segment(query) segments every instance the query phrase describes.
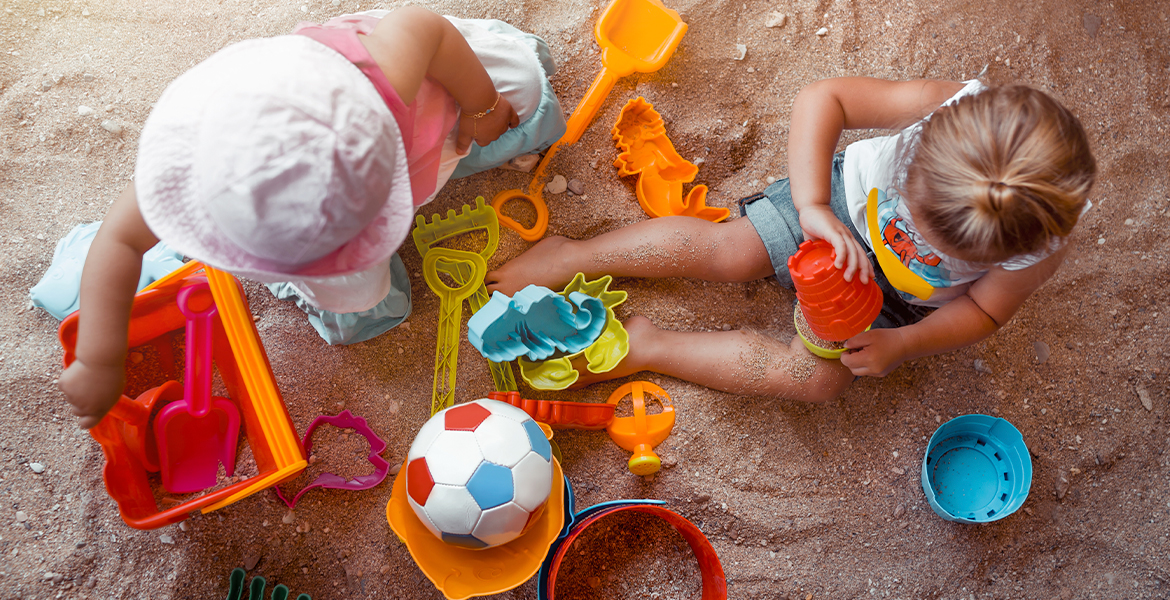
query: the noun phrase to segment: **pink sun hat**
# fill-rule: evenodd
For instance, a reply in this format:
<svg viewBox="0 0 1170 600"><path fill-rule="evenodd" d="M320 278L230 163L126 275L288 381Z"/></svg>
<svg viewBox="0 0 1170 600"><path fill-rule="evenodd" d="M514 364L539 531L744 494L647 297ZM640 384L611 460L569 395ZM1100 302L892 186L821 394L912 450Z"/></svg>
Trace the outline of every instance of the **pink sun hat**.
<svg viewBox="0 0 1170 600"><path fill-rule="evenodd" d="M382 97L364 74L340 53L306 36L288 35L240 42L223 49L175 79L162 94L143 127L135 173L135 189L140 212L152 233L183 254L244 277L271 282L297 277L339 275L358 272L390 257L406 238L414 212L406 154L398 125Z"/></svg>

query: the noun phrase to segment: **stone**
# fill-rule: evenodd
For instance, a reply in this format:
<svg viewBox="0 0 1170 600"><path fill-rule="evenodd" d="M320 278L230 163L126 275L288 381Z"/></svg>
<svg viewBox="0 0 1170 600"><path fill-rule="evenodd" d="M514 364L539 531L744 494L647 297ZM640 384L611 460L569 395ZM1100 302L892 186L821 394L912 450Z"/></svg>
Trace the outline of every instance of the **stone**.
<svg viewBox="0 0 1170 600"><path fill-rule="evenodd" d="M246 571L250 571L254 569L260 561L261 557L259 554L253 553L248 553L243 558L243 565Z"/></svg>
<svg viewBox="0 0 1170 600"><path fill-rule="evenodd" d="M179 523L179 529L184 532L186 532L190 531L190 526L187 521L183 521Z"/></svg>
<svg viewBox="0 0 1170 600"><path fill-rule="evenodd" d="M546 185L545 190L547 193L554 194L563 194L567 189L567 180L560 174L554 176L550 182Z"/></svg>
<svg viewBox="0 0 1170 600"><path fill-rule="evenodd" d="M746 45L742 44L736 44L735 46L736 50L734 60L741 61L745 59L747 53L747 49Z"/></svg>
<svg viewBox="0 0 1170 600"><path fill-rule="evenodd" d="M1152 399L1148 390L1143 385L1136 385L1135 391L1143 408L1148 411L1152 411L1153 406Z"/></svg>
<svg viewBox="0 0 1170 600"><path fill-rule="evenodd" d="M295 514L291 511L287 512L282 518L282 522L285 524L291 524L295 522Z"/></svg>
<svg viewBox="0 0 1170 600"><path fill-rule="evenodd" d="M894 467L891 469L894 474L899 475L903 475L905 474L905 470L899 467Z"/></svg>
<svg viewBox="0 0 1170 600"><path fill-rule="evenodd" d="M42 464L37 462L29 463L29 467L34 473L39 474L43 473L45 470L45 466Z"/></svg>
<svg viewBox="0 0 1170 600"><path fill-rule="evenodd" d="M1101 18L1095 15L1086 13L1083 18L1083 25L1088 34L1092 37L1095 38L1099 30L1101 23Z"/></svg>
<svg viewBox="0 0 1170 600"><path fill-rule="evenodd" d="M1058 500L1062 500L1066 495L1070 486L1071 476L1066 469L1061 469L1057 475L1055 483L1055 492Z"/></svg>
<svg viewBox="0 0 1170 600"><path fill-rule="evenodd" d="M894 518L900 518L905 512L905 505L900 504L895 507L893 514Z"/></svg>
<svg viewBox="0 0 1170 600"><path fill-rule="evenodd" d="M17 523L23 523L27 521L28 517L26 513L22 511L17 511L15 515L15 519Z"/></svg>
<svg viewBox="0 0 1170 600"><path fill-rule="evenodd" d="M819 37L823 37L827 35L829 31L827 27L822 27L816 31L816 35Z"/></svg>
<svg viewBox="0 0 1170 600"><path fill-rule="evenodd" d="M599 577L595 576L587 577L587 582L589 586L593 588L597 588L601 585L601 581Z"/></svg>
<svg viewBox="0 0 1170 600"><path fill-rule="evenodd" d="M569 180L567 184L567 187L569 191L576 195L584 195L584 187L583 183L579 180L574 178Z"/></svg>
<svg viewBox="0 0 1170 600"><path fill-rule="evenodd" d="M991 375L993 372L991 368L981 359L974 359L974 369L979 373Z"/></svg>
<svg viewBox="0 0 1170 600"><path fill-rule="evenodd" d="M527 155L516 156L499 167L503 169L528 173L532 171L535 166L540 162L540 154L525 154Z"/></svg>
<svg viewBox="0 0 1170 600"><path fill-rule="evenodd" d="M391 475L397 475L400 471L402 467L402 462L395 462L390 465L387 472Z"/></svg>
<svg viewBox="0 0 1170 600"><path fill-rule="evenodd" d="M144 360L144 356L138 352L130 352L129 357L130 361L134 364L140 363Z"/></svg>
<svg viewBox="0 0 1170 600"><path fill-rule="evenodd" d="M710 494L700 494L695 498L695 502L701 504L708 502L711 498Z"/></svg>
<svg viewBox="0 0 1170 600"><path fill-rule="evenodd" d="M83 8L81 13L83 17L87 17L91 15L90 10L89 12L88 8Z"/></svg>
<svg viewBox="0 0 1170 600"><path fill-rule="evenodd" d="M167 534L162 534L159 539L162 543L167 544L174 544L175 542L174 538Z"/></svg>
<svg viewBox="0 0 1170 600"><path fill-rule="evenodd" d="M766 26L770 28L781 28L785 26L787 22L787 15L780 12L772 12L769 16L766 22Z"/></svg>
<svg viewBox="0 0 1170 600"><path fill-rule="evenodd" d="M730 331L733 327L729 324L724 323L721 327L722 331Z"/></svg>
<svg viewBox="0 0 1170 600"><path fill-rule="evenodd" d="M92 108L85 105L79 105L77 111L79 116L85 117L90 116L96 113L96 110Z"/></svg>
<svg viewBox="0 0 1170 600"><path fill-rule="evenodd" d="M331 3L332 6L339 6L340 4L340 0L332 0Z"/></svg>
<svg viewBox="0 0 1170 600"><path fill-rule="evenodd" d="M769 184L776 183L774 182L778 180L773 176L766 176L765 181Z"/></svg>
<svg viewBox="0 0 1170 600"><path fill-rule="evenodd" d="M107 131L115 135L120 135L123 129L122 125L115 121L106 119L101 122L101 127Z"/></svg>
<svg viewBox="0 0 1170 600"><path fill-rule="evenodd" d="M1033 345L1037 362L1044 365L1051 355L1050 347L1045 343L1041 341L1037 341Z"/></svg>

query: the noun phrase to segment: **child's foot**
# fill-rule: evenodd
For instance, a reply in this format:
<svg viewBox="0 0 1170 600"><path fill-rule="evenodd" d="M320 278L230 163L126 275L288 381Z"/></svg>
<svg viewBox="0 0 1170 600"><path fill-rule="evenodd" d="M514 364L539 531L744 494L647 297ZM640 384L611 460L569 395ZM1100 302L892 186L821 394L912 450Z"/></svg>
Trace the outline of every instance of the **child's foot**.
<svg viewBox="0 0 1170 600"><path fill-rule="evenodd" d="M583 356L574 360L573 365L580 374L579 378L569 389L576 389L599 382L621 378L645 370L650 360L650 352L654 350L655 346L652 340L655 334L661 330L652 323L648 318L641 316L636 316L622 323L629 336L629 351L625 358L613 369L604 373L591 373L587 368L587 361Z"/></svg>
<svg viewBox="0 0 1170 600"><path fill-rule="evenodd" d="M503 265L498 269L487 273L485 280L489 292L499 291L510 296L530 284L542 286L555 290L570 282L580 269L571 263L573 240L559 236L553 236L542 240L519 256Z"/></svg>

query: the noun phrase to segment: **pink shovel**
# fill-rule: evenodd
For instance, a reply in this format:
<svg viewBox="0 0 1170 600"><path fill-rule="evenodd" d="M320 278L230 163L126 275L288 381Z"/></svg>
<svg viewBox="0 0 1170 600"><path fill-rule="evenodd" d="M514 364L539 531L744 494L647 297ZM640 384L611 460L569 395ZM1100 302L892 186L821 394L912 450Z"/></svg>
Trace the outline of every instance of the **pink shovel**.
<svg viewBox="0 0 1170 600"><path fill-rule="evenodd" d="M183 399L166 405L160 412L154 423L163 485L168 492L179 494L200 491L215 485L219 463L223 462L227 476L233 475L240 420L238 410L229 399L211 396L212 358L212 318L217 312L208 283L204 282L182 288L177 295L177 304L186 318L186 367Z"/></svg>

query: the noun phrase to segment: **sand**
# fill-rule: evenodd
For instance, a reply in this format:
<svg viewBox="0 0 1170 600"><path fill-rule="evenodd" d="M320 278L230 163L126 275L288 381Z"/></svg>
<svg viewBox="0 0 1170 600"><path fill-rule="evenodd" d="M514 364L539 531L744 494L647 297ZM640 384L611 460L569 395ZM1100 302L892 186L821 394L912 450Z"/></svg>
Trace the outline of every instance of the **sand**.
<svg viewBox="0 0 1170 600"><path fill-rule="evenodd" d="M703 529L723 561L732 598L1164 598L1170 595L1170 456L1167 451L1167 228L1170 199L1166 137L1170 104L1170 7L1157 0L1033 2L769 2L670 0L692 27L664 70L621 80L580 142L560 152L549 171L583 183L584 195L549 195L550 233L584 238L644 219L629 179L617 178L609 130L626 100L643 94L663 116L676 149L699 167L710 205L727 207L787 173L785 149L791 100L802 86L828 76L926 77L1027 82L1050 92L1082 118L1100 165L1100 178L1064 266L999 333L970 348L910 362L883 379L864 378L826 406L719 393L662 376L641 374L671 393L679 423L658 451L667 467L651 479L635 477L624 466L628 455L599 432L561 432L557 436L580 507L618 498L659 498ZM155 99L173 77L232 41L287 32L299 20L398 5L392 2L249 0L149 1L7 0L0 4L0 403L0 598L209 598L226 596L228 572L238 566L316 598L439 598L385 523L389 483L364 492L314 490L291 513L268 491L160 531L135 531L123 524L101 481L101 450L76 424L55 385L62 358L53 317L28 307L27 291L46 270L56 241L77 224L99 219L132 175L138 135ZM402 253L414 283L414 311L408 323L366 344L326 347L292 304L277 301L259 284L244 285L293 422L302 433L315 416L349 408L389 442L385 457L396 465L428 414L438 303L418 276L420 259L409 246ZM993 524L974 526L944 522L928 508L918 480L927 438L941 422L972 411L1005 417L1021 430L1033 456L1034 480L1024 509ZM617 317L645 314L660 326L683 330L750 329L789 341L793 294L767 281L738 284L621 279L612 287L630 292ZM568 111L577 104L599 68L591 31L600 4L574 0L424 1L438 12L503 19L547 38L561 69L552 80ZM523 173L497 171L453 182L424 213L428 215L529 183ZM492 384L485 361L463 343L456 392L460 400L484 396ZM543 398L603 401L621 380L574 392L525 394ZM506 231L491 267L517 255L530 245ZM611 584L598 578L615 599L648 589L641 580ZM590 589L587 569L571 569L564 589ZM658 597L686 597L687 588L675 579ZM661 566L661 556L623 552L621 556ZM534 598L532 582L499 597ZM788 15L784 28L765 27L774 10ZM666 561L684 560L664 541ZM842 144L876 132L848 132Z"/></svg>

